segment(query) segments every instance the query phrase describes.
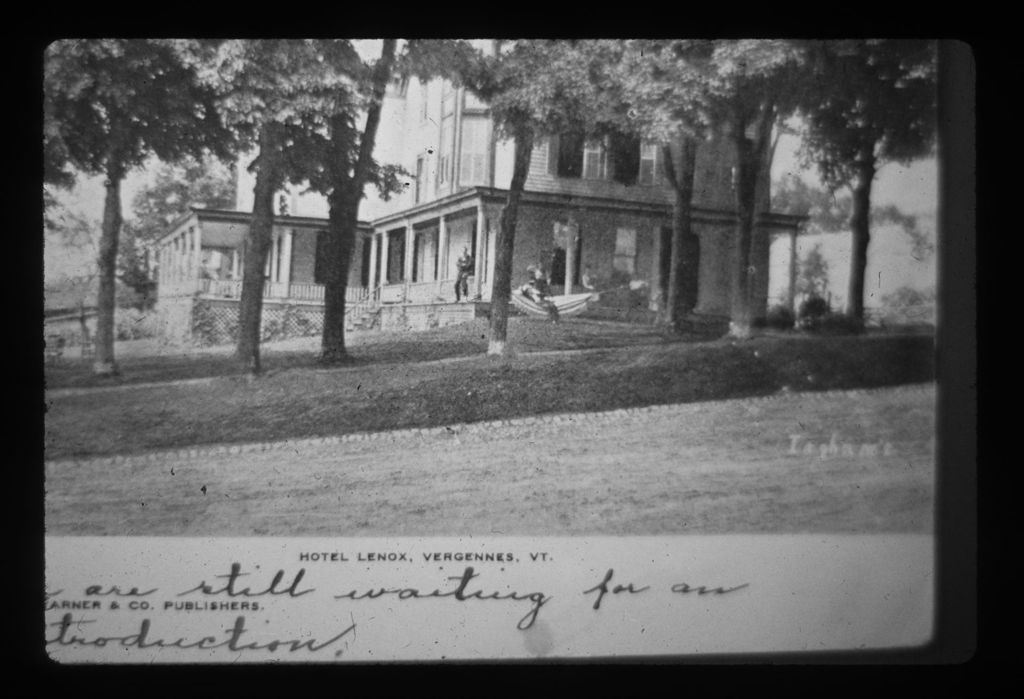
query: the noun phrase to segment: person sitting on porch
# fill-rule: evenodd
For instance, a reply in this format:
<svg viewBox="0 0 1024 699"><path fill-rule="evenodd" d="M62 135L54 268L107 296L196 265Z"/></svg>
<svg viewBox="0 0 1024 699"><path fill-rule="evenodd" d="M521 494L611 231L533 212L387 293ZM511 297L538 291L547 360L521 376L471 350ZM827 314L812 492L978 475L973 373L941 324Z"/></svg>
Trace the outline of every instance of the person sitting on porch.
<svg viewBox="0 0 1024 699"><path fill-rule="evenodd" d="M546 276L541 267L531 266L527 268L528 280L520 289L522 294L547 311L550 321L556 323L560 320L558 310L554 303L550 301L550 287Z"/></svg>
<svg viewBox="0 0 1024 699"><path fill-rule="evenodd" d="M457 268L458 272L455 287L456 302L460 302L462 298L468 299L468 281L473 272L474 266L474 259L470 254L467 248L464 245L461 256L457 259Z"/></svg>
<svg viewBox="0 0 1024 699"><path fill-rule="evenodd" d="M594 282L594 278L589 267L589 266L584 268L584 271L581 280L582 286L589 291L592 291L596 289Z"/></svg>

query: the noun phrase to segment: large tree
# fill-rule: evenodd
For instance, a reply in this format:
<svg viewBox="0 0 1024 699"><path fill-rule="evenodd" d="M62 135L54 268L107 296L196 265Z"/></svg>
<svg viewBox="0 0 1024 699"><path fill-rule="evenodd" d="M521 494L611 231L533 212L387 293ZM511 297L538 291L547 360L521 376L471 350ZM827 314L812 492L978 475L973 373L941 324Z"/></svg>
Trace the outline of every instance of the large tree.
<svg viewBox="0 0 1024 699"><path fill-rule="evenodd" d="M311 188L325 195L329 206L327 236L323 251L325 258L325 308L320 360L326 365L346 361L345 330L346 292L350 267L358 234L359 209L367 185L374 186L384 199L402 189L402 169L399 165L378 163L373 156L387 88L391 82L401 83L413 76L426 80L439 76L456 79L472 54L467 42L432 40L412 40L403 42L387 39L382 41L378 58L364 61L349 41L316 41L316 48L323 57L323 64L353 81L351 91L336 91L332 102L324 105L323 129L305 142L308 149L296 162L300 176L306 180Z"/></svg>
<svg viewBox="0 0 1024 699"><path fill-rule="evenodd" d="M817 164L824 181L830 188L848 187L852 195L851 225L853 242L847 313L857 324L864 321L864 282L870 236L872 183L880 167L887 162L906 162L929 154L933 148L936 125L936 62L934 42L923 40L845 40L809 43L808 52L817 97L803 108L803 155L806 161Z"/></svg>
<svg viewBox="0 0 1024 699"><path fill-rule="evenodd" d="M699 251L692 225L692 208L697 154L701 142L711 134L708 103L712 72L710 62L713 46L709 41L687 40L634 40L626 42L610 42L621 46L621 59L604 62L613 80L606 91L615 95L611 109L626 112L627 118L621 127L644 139L661 145L664 176L673 192L672 230L668 278L658 304L658 322L679 332L685 328L685 318L696 306L699 268Z"/></svg>
<svg viewBox="0 0 1024 699"><path fill-rule="evenodd" d="M242 146L257 153L248 168L255 176L252 219L243 245L243 279L239 310L239 333L235 356L245 371L255 375L261 372L260 345L264 269L273 238L274 198L287 182L300 182L308 168L300 161L310 150L309 143L326 129L325 121L339 99L346 99L356 85L356 77L338 69L334 54L325 55L319 42L314 40L228 40L179 42L179 50L197 67L204 82L217 92L220 112Z"/></svg>
<svg viewBox="0 0 1024 699"><path fill-rule="evenodd" d="M76 171L103 176L106 193L97 261L99 276L97 331L94 373L105 376L117 373L114 351L115 274L122 219L120 187L127 172L144 164L153 155L165 161L174 161L188 154L199 156L210 150L226 155L228 139L215 106L213 93L199 83L194 69L182 61L170 42L154 40L63 40L50 45L46 51L44 70L44 177L49 184L68 185Z"/></svg>
<svg viewBox="0 0 1024 699"><path fill-rule="evenodd" d="M849 232L853 208L853 200L849 193L841 194L810 185L798 176L791 174L773 183L772 200L773 211L802 217L806 220L801 229L807 235L837 234ZM892 203L872 208L869 219L872 226L892 226L903 232L911 246L910 254L915 260L925 260L935 252L933 232L921 226L918 217L904 212L899 206ZM788 297L790 309L795 312L795 299L797 291L797 231L793 230L790 244L790 279Z"/></svg>
<svg viewBox="0 0 1024 699"><path fill-rule="evenodd" d="M803 50L791 42L775 40L715 40L709 62L712 72L709 78L708 117L735 146L734 202L737 220L734 247L730 328L730 335L740 339L750 337L756 313L753 295L756 271L751 258L757 212L768 208L767 173L770 166L773 126L795 108L798 99L804 96L799 80L798 68L802 62Z"/></svg>
<svg viewBox="0 0 1024 699"><path fill-rule="evenodd" d="M512 275L512 265L519 204L524 190L535 142L538 138L570 132L586 135L597 135L614 124L616 118L608 112L608 101L601 98L599 83L595 78L594 59L602 53L586 42L539 40L518 40L507 42L496 42L494 53L486 57L468 79L469 85L480 97L489 102L497 136L513 139L513 172L508 195L500 216L495 246L495 268L491 298L491 313L488 355L502 355L507 353L507 327Z"/></svg>

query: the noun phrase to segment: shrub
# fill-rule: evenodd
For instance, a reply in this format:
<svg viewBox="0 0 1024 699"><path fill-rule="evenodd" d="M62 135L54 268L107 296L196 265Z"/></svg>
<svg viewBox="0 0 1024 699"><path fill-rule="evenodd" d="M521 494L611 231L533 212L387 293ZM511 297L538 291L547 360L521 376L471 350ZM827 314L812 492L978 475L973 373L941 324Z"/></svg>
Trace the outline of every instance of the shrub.
<svg viewBox="0 0 1024 699"><path fill-rule="evenodd" d="M793 328L795 323L795 318L793 313L788 306L780 305L776 305L769 309L765 321L765 326L780 330L789 330Z"/></svg>
<svg viewBox="0 0 1024 699"><path fill-rule="evenodd" d="M798 315L800 320L801 327L812 327L831 312L828 302L820 296L812 295L803 301L800 306Z"/></svg>

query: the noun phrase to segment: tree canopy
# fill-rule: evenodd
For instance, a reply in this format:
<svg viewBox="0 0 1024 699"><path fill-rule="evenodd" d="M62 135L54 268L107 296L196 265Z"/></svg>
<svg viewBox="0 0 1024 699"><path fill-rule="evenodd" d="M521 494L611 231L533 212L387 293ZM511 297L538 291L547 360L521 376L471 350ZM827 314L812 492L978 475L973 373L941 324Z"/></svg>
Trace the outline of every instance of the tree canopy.
<svg viewBox="0 0 1024 699"><path fill-rule="evenodd" d="M936 127L936 63L934 42L926 40L841 40L807 43L809 60L807 80L812 85L813 97L802 108L801 154L805 163L817 167L825 184L832 189L852 184L865 166L877 169L883 162L905 162L928 155L933 150Z"/></svg>
<svg viewBox="0 0 1024 699"><path fill-rule="evenodd" d="M75 171L106 175L112 166L122 171L141 166L153 155L168 163L189 154L197 155L211 151L227 157L229 139L210 90L197 83L193 69L181 61L170 41L148 40L89 40L61 40L47 48L44 66L44 147L47 182L62 185L72 183Z"/></svg>
<svg viewBox="0 0 1024 699"><path fill-rule="evenodd" d="M215 103L215 93L198 81L194 67L183 61L171 40L101 40L61 40L47 47L44 64L44 180L48 183L66 186L73 182L76 172L103 175L106 192L102 227L97 258L99 277L95 374L117 373L114 355L115 274L122 220L120 185L127 172L155 156L164 161L175 161L187 155L201 156L209 152L228 157L232 141Z"/></svg>

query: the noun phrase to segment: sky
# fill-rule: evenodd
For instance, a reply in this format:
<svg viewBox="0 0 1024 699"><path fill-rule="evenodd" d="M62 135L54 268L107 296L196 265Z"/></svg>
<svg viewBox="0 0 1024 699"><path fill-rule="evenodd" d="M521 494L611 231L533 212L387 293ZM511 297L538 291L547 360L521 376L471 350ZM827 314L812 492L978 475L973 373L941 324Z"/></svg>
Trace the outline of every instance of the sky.
<svg viewBox="0 0 1024 699"><path fill-rule="evenodd" d="M868 253L868 265L865 276L865 306L878 306L884 296L903 286L908 286L922 291L935 288L937 263L936 253L920 261L914 258L910 239L897 226L873 226ZM933 241L937 232L938 176L937 161L932 157L906 165L887 163L878 171L872 190L872 207L894 204L904 213L918 216L918 229L930 232ZM802 236L798 243L798 259L802 258L818 244L828 265L829 286L834 308L842 308L847 296L852 240L848 232ZM785 134L780 140L772 169L772 180L777 181L787 174L795 174L811 185L824 189L814 168L802 168L797 155L799 138ZM772 244L769 277L769 305L784 299L788 290L789 238L779 238Z"/></svg>

